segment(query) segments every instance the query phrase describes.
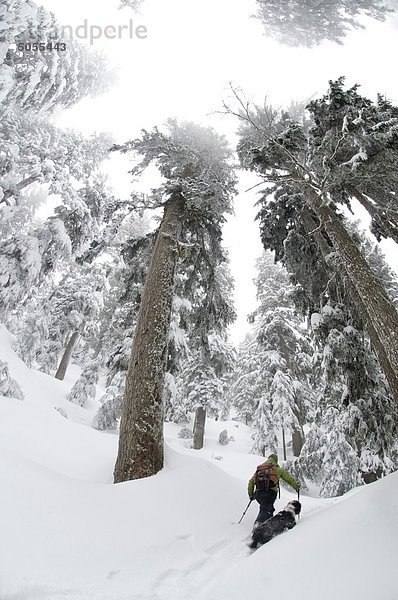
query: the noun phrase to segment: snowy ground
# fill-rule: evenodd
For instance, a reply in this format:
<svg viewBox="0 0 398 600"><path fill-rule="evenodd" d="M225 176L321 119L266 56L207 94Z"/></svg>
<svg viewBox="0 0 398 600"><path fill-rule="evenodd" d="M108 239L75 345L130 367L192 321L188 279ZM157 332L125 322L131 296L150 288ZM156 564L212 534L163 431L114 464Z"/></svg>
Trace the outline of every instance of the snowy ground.
<svg viewBox="0 0 398 600"><path fill-rule="evenodd" d="M0 600L241 600L254 597L286 600L397 600L398 472L372 485L357 489L338 499L303 498L303 515L297 527L273 540L251 556L246 546L256 511L253 504L240 525L236 524L247 504L246 481L261 458L248 454L249 432L244 424L212 422L207 424L205 449L198 451L190 450L188 441L178 438L179 425L167 424L166 429L166 466L158 475L148 479L113 485L112 474L117 448L117 435L95 431L89 427L95 403L87 410L75 406L63 399L73 382L74 369L65 383L29 370L12 352L10 337L3 329L0 333L0 358L8 362L11 373L26 393L23 401L0 397ZM217 443L219 432L225 428L236 439L225 447ZM276 508L281 508L296 495L283 491ZM54 407L64 408L69 418L62 416Z"/></svg>

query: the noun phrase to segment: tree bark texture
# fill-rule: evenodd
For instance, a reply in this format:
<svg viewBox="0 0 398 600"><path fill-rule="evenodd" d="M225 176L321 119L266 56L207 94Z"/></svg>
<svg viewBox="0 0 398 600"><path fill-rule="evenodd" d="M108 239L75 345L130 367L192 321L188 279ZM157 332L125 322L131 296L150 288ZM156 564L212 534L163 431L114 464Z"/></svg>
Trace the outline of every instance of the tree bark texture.
<svg viewBox="0 0 398 600"><path fill-rule="evenodd" d="M196 409L195 418L193 432L193 449L203 449L206 415L206 411L205 407L201 406Z"/></svg>
<svg viewBox="0 0 398 600"><path fill-rule="evenodd" d="M379 279L374 274L357 246L352 239L339 218L317 192L309 185L305 185L305 195L311 207L319 218L341 260L342 266L346 273L353 290L353 297L364 320L372 344L388 382L394 398L398 404L398 314L393 304L388 297Z"/></svg>
<svg viewBox="0 0 398 600"><path fill-rule="evenodd" d="M118 454L114 471L114 482L116 483L153 475L163 468L164 460L163 435L163 393L167 356L168 340L173 296L175 267L177 258L177 243L181 231L184 212L184 199L178 194L174 194L165 205L164 215L158 231L142 296L126 380L121 419Z"/></svg>
<svg viewBox="0 0 398 600"><path fill-rule="evenodd" d="M292 434L292 446L293 456L297 457L300 456L301 450L303 446L304 443L302 434L300 430L295 430Z"/></svg>
<svg viewBox="0 0 398 600"><path fill-rule="evenodd" d="M73 332L68 342L65 350L55 375L55 378L62 380L64 379L74 348L78 340L79 336L79 332Z"/></svg>
<svg viewBox="0 0 398 600"><path fill-rule="evenodd" d="M286 445L285 430L283 426L281 430L282 432L282 438L283 456L285 462L287 459Z"/></svg>

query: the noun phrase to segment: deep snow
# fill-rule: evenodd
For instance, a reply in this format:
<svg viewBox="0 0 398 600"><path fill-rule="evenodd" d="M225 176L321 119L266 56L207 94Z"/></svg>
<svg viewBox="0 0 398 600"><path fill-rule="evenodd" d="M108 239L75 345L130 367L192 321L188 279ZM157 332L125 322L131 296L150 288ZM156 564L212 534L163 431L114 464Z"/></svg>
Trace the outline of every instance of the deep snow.
<svg viewBox="0 0 398 600"><path fill-rule="evenodd" d="M93 430L89 425L96 408L95 401L85 410L64 400L77 372L72 368L65 383L30 370L17 358L11 348L12 338L3 328L0 333L0 358L7 361L11 373L25 392L24 401L0 397L0 476L1 480L0 543L0 599L6 600L241 600L254 597L284 600L398 600L398 577L396 573L398 528L398 472L374 484L354 490L339 499L321 499L304 495L302 518L295 529L279 536L250 556L247 544L256 509L253 504L240 525L236 524L247 504L246 483L261 458L250 454L250 432L244 424L208 421L205 448L199 451L190 450L188 441L177 438L181 426L166 424L166 466L155 477L116 485L112 485L112 474L117 448L117 435ZM226 428L235 439L226 446L217 444L219 432ZM296 495L284 490L276 508L281 508ZM69 418L63 417L54 407L64 408Z"/></svg>

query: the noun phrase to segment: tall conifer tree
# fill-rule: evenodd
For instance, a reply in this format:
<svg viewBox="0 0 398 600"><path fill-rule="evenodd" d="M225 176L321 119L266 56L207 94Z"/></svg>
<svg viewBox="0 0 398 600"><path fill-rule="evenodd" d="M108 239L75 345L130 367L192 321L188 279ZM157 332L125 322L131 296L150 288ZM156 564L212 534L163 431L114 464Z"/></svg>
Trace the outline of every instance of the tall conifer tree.
<svg viewBox="0 0 398 600"><path fill-rule="evenodd" d="M152 475L163 467L163 393L167 359L169 331L174 290L175 272L177 259L184 247L182 235L191 235L190 243L194 243L198 251L198 266L203 262L211 271L217 258L221 253L221 227L227 213L231 211L231 195L234 191L235 177L230 162L230 152L224 140L213 131L187 123L180 125L171 120L165 133L156 128L150 132L144 131L141 138L117 148L125 152L132 150L142 157L140 164L132 170L137 175L152 163L157 165L165 181L150 197L152 207L163 207L164 213L157 235L141 300L127 377L123 403L118 455L115 467L114 478L116 482Z"/></svg>

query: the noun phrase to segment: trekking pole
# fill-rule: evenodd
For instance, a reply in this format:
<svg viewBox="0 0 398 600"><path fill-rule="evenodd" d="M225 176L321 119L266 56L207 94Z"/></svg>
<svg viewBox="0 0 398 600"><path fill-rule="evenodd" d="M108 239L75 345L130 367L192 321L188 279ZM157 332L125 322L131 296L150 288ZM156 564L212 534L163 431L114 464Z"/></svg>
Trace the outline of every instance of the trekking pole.
<svg viewBox="0 0 398 600"><path fill-rule="evenodd" d="M297 490L298 502L300 501L300 484ZM300 518L300 513L298 516L298 521Z"/></svg>
<svg viewBox="0 0 398 600"><path fill-rule="evenodd" d="M238 524L240 524L248 509L253 500L250 500L240 519L238 522Z"/></svg>

